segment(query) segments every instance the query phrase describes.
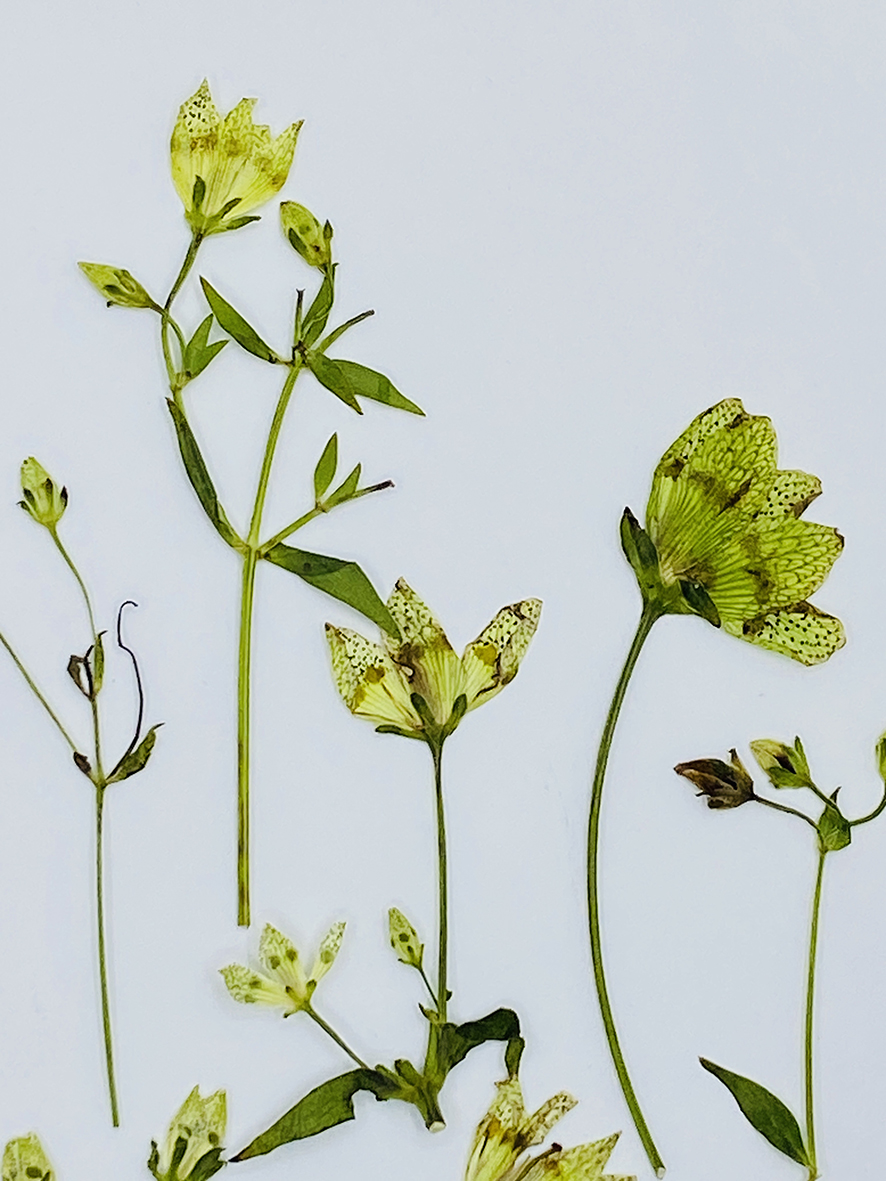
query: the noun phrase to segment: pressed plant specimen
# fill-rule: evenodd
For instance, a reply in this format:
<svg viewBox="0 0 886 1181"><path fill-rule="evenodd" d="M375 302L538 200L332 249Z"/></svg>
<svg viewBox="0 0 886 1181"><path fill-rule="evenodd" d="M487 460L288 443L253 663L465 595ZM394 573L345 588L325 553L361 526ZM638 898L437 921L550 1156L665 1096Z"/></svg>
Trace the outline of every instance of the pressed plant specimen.
<svg viewBox="0 0 886 1181"><path fill-rule="evenodd" d="M334 677L345 704L356 715L376 723L377 731L424 742L431 753L437 835L437 887L438 915L436 979L432 982L424 967L424 946L413 924L395 907L389 913L390 941L399 961L417 971L430 1003L420 1007L428 1022L427 1048L421 1070L405 1059L397 1059L392 1067L370 1065L365 1056L354 1050L316 1010L313 993L337 956L345 926L337 922L325 937L309 972L303 967L295 943L273 927L266 926L259 945L260 970L234 963L221 970L230 994L240 1002L276 1007L285 1017L301 1012L318 1024L352 1062L354 1068L316 1087L232 1159L247 1160L354 1118L353 1096L367 1090L380 1100L396 1099L415 1105L430 1130L439 1130L446 1124L438 1099L449 1072L475 1047L491 1040L507 1042L509 1064L522 1047L518 1017L510 1009L498 1009L479 1020L456 1024L450 1018L448 890L448 854L442 775L444 745L468 713L498 694L515 676L536 629L542 608L539 600L527 599L503 608L459 657L435 617L405 581L399 580L386 605L397 626L397 640L385 632L380 645L351 630L327 625Z"/></svg>
<svg viewBox="0 0 886 1181"><path fill-rule="evenodd" d="M159 725L153 725L143 736L144 700L142 681L135 655L122 639L122 614L129 601L118 610L116 629L117 646L131 659L138 697L137 718L132 737L126 749L112 765L103 750L99 696L103 687L105 664L104 632L97 629L91 598L85 582L60 536L59 526L68 504L68 489L57 484L32 456L22 464L22 508L47 531L78 586L88 618L90 644L83 655L71 655L66 669L81 695L89 702L92 726L91 754L82 753L86 749L74 740L4 635L0 634L0 641L71 751L75 766L89 781L94 792L95 812L95 890L98 967L107 1082L113 1125L119 1125L119 1110L115 1077L110 998L108 982L104 896L104 813L105 797L109 787L142 771L151 755Z"/></svg>
<svg viewBox="0 0 886 1181"><path fill-rule="evenodd" d="M285 239L322 280L315 296L305 308L303 289L296 292L291 342L273 349L213 285L200 277L209 313L192 333L185 333L173 314L174 305L192 271L201 247L211 237L243 228L260 219L252 212L277 194L288 177L301 124L296 122L276 138L251 118L254 100L244 99L225 116L219 115L205 81L181 109L171 137L171 176L184 207L190 238L181 267L164 300L158 302L126 269L93 263L79 264L110 305L149 310L157 315L170 396L167 400L185 470L200 503L219 535L242 559L240 627L237 673L237 913L240 926L250 923L250 875L249 864L252 637L256 574L262 560L283 568L327 594L346 603L395 636L397 628L362 569L355 562L298 549L285 543L293 534L318 517L344 504L392 485L387 480L362 488L360 463L331 492L338 461L338 435L331 436L314 470L314 500L300 516L271 534L263 532L264 511L278 440L298 377L306 372L356 413L362 414L361 397L418 415L421 408L401 394L386 376L355 362L327 356L327 351L349 329L374 313L365 310L326 333L336 294L336 264L332 259L333 227L296 202L282 202L280 216ZM285 375L269 428L247 527L236 530L219 497L189 420L184 391L219 355L228 339L210 340L216 325L255 359L280 370Z"/></svg>
<svg viewBox="0 0 886 1181"><path fill-rule="evenodd" d="M845 817L840 787L827 794L813 780L803 744L798 736L792 744L765 739L750 742L751 750L772 786L782 791L805 789L819 807L817 818L800 809L756 793L752 778L733 749L728 763L718 759L700 759L680 764L674 769L693 783L712 809L724 810L755 802L777 812L798 818L814 831L817 857L810 921L806 979L803 1053L804 1103L804 1130L787 1105L758 1083L701 1057L701 1065L728 1087L749 1123L779 1151L807 1170L807 1181L813 1181L820 1176L815 1129L814 1044L813 1040L816 969L825 863L829 854L845 849L851 844L853 830L877 818L886 808L886 734L878 742L876 754L884 789L880 802L871 812L853 820Z"/></svg>
<svg viewBox="0 0 886 1181"><path fill-rule="evenodd" d="M777 469L777 438L768 417L748 415L738 399L726 399L699 415L665 453L655 471L643 528L628 508L621 519L622 548L635 573L642 598L640 621L616 686L600 740L591 791L587 849L588 921L595 987L611 1055L627 1105L654 1171L663 1177L665 1168L636 1096L620 1044L605 975L601 939L598 879L600 817L608 758L621 707L640 652L656 621L668 614L697 615L734 636L810 665L825 661L846 642L841 622L806 601L821 586L844 544L836 529L800 519L803 512L822 490L814 474Z"/></svg>

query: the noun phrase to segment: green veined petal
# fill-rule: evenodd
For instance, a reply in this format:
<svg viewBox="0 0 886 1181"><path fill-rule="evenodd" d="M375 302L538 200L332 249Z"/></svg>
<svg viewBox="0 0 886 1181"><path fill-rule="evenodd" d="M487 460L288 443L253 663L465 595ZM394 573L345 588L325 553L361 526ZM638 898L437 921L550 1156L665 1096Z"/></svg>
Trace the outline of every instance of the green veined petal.
<svg viewBox="0 0 886 1181"><path fill-rule="evenodd" d="M788 516L780 519L764 519L750 537L756 540L759 556L769 581L767 607L778 607L803 601L821 586L843 549L845 539L834 528Z"/></svg>
<svg viewBox="0 0 886 1181"><path fill-rule="evenodd" d="M538 599L527 599L502 608L475 640L466 647L462 660L465 676L465 692L470 709L488 699L513 679L536 631L543 603Z"/></svg>
<svg viewBox="0 0 886 1181"><path fill-rule="evenodd" d="M828 660L846 641L843 625L838 618L825 614L805 601L792 606L746 621L740 631L732 632L753 643L788 656L805 665L814 665Z"/></svg>
<svg viewBox="0 0 886 1181"><path fill-rule="evenodd" d="M822 492L821 481L814 475L800 471L777 471L775 481L766 502L760 512L761 517L781 518L790 515L799 517L805 510Z"/></svg>

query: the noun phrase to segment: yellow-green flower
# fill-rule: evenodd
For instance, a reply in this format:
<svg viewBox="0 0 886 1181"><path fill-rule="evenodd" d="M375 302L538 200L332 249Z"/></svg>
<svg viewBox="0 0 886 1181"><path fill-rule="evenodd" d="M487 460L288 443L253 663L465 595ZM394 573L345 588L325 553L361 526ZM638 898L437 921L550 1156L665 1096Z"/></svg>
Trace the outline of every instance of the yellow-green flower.
<svg viewBox="0 0 886 1181"><path fill-rule="evenodd" d="M259 948L259 960L265 971L259 972L239 964L232 964L220 970L231 996L240 1003L255 1003L282 1008L284 1018L309 1007L311 999L318 983L331 967L340 949L345 928L344 921L333 925L323 940L310 972L306 974L300 960L298 951L289 939L270 924L266 925L261 936Z"/></svg>
<svg viewBox="0 0 886 1181"><path fill-rule="evenodd" d="M664 455L655 472L646 518L646 531L657 553L658 575L665 590L682 586L689 602L701 590L713 604L726 632L809 665L825 661L846 642L841 621L818 610L807 601L823 582L843 547L843 539L836 529L799 519L821 490L819 478L803 472L778 470L776 434L768 417L748 415L739 399L726 399L698 416Z"/></svg>
<svg viewBox="0 0 886 1181"><path fill-rule="evenodd" d="M556 1144L533 1159L526 1156L529 1149L542 1143L556 1122L576 1105L576 1100L566 1092L559 1092L532 1115L527 1114L524 1106L521 1085L515 1076L497 1084L497 1092L491 1107L477 1128L464 1181L552 1181L557 1178L567 1181L636 1181L632 1178L603 1174L603 1170L618 1139L618 1134L568 1150Z"/></svg>
<svg viewBox="0 0 886 1181"><path fill-rule="evenodd" d="M272 138L269 127L253 123L252 112L255 100L243 98L224 118L218 113L205 79L195 94L182 105L171 137L171 166L174 185L184 205L187 219L196 232L206 234L237 228L244 223L243 215L272 198L285 183L291 166L301 122L293 124L279 136Z"/></svg>
<svg viewBox="0 0 886 1181"><path fill-rule="evenodd" d="M18 503L35 521L51 530L58 526L69 501L66 487L59 487L34 457L30 457L23 462L21 469L21 483L24 499Z"/></svg>
<svg viewBox="0 0 886 1181"><path fill-rule="evenodd" d="M35 1132L25 1136L16 1138L6 1144L2 1159L2 1181L55 1181L55 1173L46 1156L40 1141Z"/></svg>
<svg viewBox="0 0 886 1181"><path fill-rule="evenodd" d="M154 1177L164 1181L187 1181L193 1174L204 1181L220 1170L224 1164L220 1159L226 1128L226 1095L223 1089L205 1097L200 1096L199 1087L195 1086L171 1122L162 1150L158 1153L156 1143L152 1143L152 1152L147 1164Z"/></svg>
<svg viewBox="0 0 886 1181"><path fill-rule="evenodd" d="M489 700L514 678L538 625L542 605L539 599L527 599L503 608L460 657L455 653L437 619L401 578L386 604L400 631L400 643L385 635L385 648L350 630L326 625L336 686L349 709L355 714L409 736L422 737L432 728L454 728L462 715ZM413 697L422 699L418 707Z"/></svg>
<svg viewBox="0 0 886 1181"><path fill-rule="evenodd" d="M320 268L328 267L331 262L331 242L333 235L333 228L328 220L323 224L305 207L295 202L281 202L280 211L282 228L291 245L309 265Z"/></svg>

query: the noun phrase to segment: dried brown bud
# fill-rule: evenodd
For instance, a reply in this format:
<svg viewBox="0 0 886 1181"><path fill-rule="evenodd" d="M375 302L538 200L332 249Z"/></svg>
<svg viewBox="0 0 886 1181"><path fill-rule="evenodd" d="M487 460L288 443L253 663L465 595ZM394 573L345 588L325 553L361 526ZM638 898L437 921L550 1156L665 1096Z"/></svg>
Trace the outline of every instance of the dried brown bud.
<svg viewBox="0 0 886 1181"><path fill-rule="evenodd" d="M754 799L753 781L738 756L734 748L730 753L730 764L718 759L701 759L676 765L675 771L688 779L699 789L699 795L706 795L709 808L721 809L737 807Z"/></svg>

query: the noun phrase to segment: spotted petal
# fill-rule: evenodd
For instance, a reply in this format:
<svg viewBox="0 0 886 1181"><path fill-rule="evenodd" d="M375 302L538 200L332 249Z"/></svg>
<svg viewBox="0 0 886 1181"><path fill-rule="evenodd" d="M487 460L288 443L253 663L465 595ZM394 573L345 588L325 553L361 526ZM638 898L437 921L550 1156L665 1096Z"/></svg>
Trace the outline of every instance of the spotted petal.
<svg viewBox="0 0 886 1181"><path fill-rule="evenodd" d="M6 1144L2 1159L2 1181L55 1181L55 1174L45 1154L38 1136L34 1132L25 1136L16 1138Z"/></svg>
<svg viewBox="0 0 886 1181"><path fill-rule="evenodd" d="M386 637L390 654L398 664L409 672L411 691L418 693L425 699L436 721L442 724L448 720L457 697L465 691L463 669L440 623L426 605L403 579L399 579L386 604L401 633L402 644L398 646L390 638Z"/></svg>
<svg viewBox="0 0 886 1181"><path fill-rule="evenodd" d="M604 1178L602 1171L606 1164L619 1137L616 1134L601 1140L550 1154L545 1154L535 1162L521 1181L618 1181L611 1177Z"/></svg>
<svg viewBox="0 0 886 1181"><path fill-rule="evenodd" d="M266 971L279 981L294 999L301 1001L307 997L307 982L296 947L287 937L270 924L266 924L261 935L259 946L259 959Z"/></svg>
<svg viewBox="0 0 886 1181"><path fill-rule="evenodd" d="M322 979L332 966L340 950L346 926L345 922L337 922L332 926L322 942L311 970L309 979L316 984Z"/></svg>
<svg viewBox="0 0 886 1181"><path fill-rule="evenodd" d="M351 712L369 719L380 725L392 725L411 731L420 731L422 723L411 702L412 689L405 673L380 646L369 641L357 632L327 624L326 633L331 653L333 673L338 690Z"/></svg>
<svg viewBox="0 0 886 1181"><path fill-rule="evenodd" d="M277 980L239 964L231 964L220 970L230 995L239 1002L248 1004L257 1003L294 1011L293 1001L282 984Z"/></svg>
<svg viewBox="0 0 886 1181"><path fill-rule="evenodd" d="M788 656L807 666L825 662L846 643L845 631L840 620L819 610L807 602L801 602L790 607L748 620L743 624L742 634L745 639L762 647Z"/></svg>
<svg viewBox="0 0 886 1181"><path fill-rule="evenodd" d="M470 710L496 694L514 678L538 626L542 605L541 600L532 598L518 602L502 609L473 642L466 647L462 660L465 676L465 692Z"/></svg>

